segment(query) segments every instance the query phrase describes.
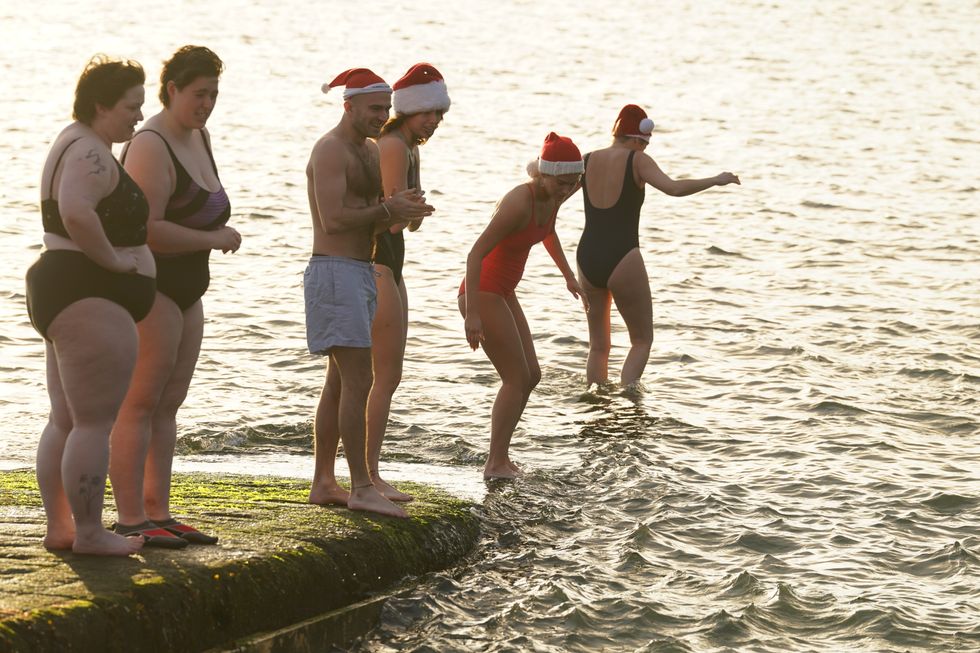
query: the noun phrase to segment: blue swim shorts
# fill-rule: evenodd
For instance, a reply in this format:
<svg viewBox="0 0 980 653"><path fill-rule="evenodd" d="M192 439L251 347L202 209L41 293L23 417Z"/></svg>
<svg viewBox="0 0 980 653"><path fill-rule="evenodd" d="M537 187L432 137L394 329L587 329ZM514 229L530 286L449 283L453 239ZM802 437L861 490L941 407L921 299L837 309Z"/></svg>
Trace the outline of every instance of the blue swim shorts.
<svg viewBox="0 0 980 653"><path fill-rule="evenodd" d="M346 257L313 255L304 273L304 287L307 341L310 353L326 356L333 347L369 348L371 344L371 328L377 305L377 290L372 263Z"/></svg>

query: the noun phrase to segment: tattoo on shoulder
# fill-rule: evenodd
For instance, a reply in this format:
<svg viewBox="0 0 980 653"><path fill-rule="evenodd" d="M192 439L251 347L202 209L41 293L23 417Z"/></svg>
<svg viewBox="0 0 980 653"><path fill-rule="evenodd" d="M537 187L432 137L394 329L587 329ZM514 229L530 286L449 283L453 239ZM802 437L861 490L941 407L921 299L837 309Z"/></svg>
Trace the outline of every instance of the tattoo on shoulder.
<svg viewBox="0 0 980 653"><path fill-rule="evenodd" d="M91 175L99 175L107 169L101 160L101 154L99 153L93 148L85 155L85 159L91 161L92 165L92 168L89 173Z"/></svg>

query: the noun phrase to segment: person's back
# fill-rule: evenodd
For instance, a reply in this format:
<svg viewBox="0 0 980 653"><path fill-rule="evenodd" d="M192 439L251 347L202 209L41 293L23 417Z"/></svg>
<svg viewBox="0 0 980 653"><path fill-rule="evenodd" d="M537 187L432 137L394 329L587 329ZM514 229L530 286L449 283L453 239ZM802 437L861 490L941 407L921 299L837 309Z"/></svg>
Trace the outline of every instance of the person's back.
<svg viewBox="0 0 980 653"><path fill-rule="evenodd" d="M583 184L586 224L576 252L580 282L588 297L589 353L586 368L587 384L607 382L610 347L610 310L614 301L629 331L630 350L623 364L620 380L627 387L638 381L645 367L653 340L652 303L647 272L639 248L638 231L640 210L644 199L644 186L649 184L664 194L680 198L713 187L739 182L738 177L728 172L710 178L675 180L666 175L645 151L655 124L637 105L625 105L614 123L612 146L587 154Z"/></svg>
<svg viewBox="0 0 980 653"><path fill-rule="evenodd" d="M577 261L584 275L594 287L605 288L610 275L621 260L632 250L639 246L638 231L640 209L644 200L644 191L642 185L637 185L633 165L635 151L612 147L590 153L585 158L585 172L582 183L586 224L577 249Z"/></svg>

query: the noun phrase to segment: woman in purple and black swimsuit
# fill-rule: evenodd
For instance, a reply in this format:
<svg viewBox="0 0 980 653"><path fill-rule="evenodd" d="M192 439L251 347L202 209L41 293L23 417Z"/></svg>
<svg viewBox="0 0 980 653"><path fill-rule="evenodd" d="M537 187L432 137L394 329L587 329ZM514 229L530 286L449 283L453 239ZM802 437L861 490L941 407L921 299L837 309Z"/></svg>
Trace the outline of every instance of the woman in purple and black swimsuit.
<svg viewBox="0 0 980 653"><path fill-rule="evenodd" d="M210 49L198 46L184 46L165 64L161 74L160 97L164 110L147 120L123 153L124 168L141 187L149 203L148 242L157 264L157 294L151 313L139 325L139 356L130 389L113 432L110 473L118 511L117 534L141 534L146 545L178 549L189 543L214 544L218 539L175 520L169 512L170 480L176 436L176 414L186 396L200 351L204 319L201 299L210 283L209 262L210 251L237 252L242 236L226 224L230 216L230 204L217 172L205 124L215 105L223 63Z"/></svg>

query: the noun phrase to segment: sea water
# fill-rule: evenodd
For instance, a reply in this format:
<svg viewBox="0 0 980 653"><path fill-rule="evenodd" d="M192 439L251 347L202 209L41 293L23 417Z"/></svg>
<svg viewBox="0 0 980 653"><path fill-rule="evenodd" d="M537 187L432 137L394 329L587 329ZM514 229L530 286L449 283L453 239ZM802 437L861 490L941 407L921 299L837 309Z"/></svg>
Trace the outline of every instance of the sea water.
<svg viewBox="0 0 980 653"><path fill-rule="evenodd" d="M0 466L29 467L47 413L42 342L26 320L23 274L40 251L39 174L51 140L69 120L74 83L88 56L99 51L137 59L148 69L146 115L156 112L159 66L181 44L207 44L227 62L218 104L208 124L243 246L236 255L214 254L202 358L180 419L177 468L308 476L312 470L312 417L325 366L305 351L301 277L311 244L304 171L312 143L339 120L342 101L319 87L346 67L369 66L392 82L418 60L442 70L454 104L433 139L421 148L423 186L437 212L408 237L405 276L412 308L404 376L394 400L382 468L390 477L436 483L477 502L484 530L478 548L456 568L411 582L387 605L381 626L358 643L360 650L709 651L980 651L980 265L978 83L979 6L974 2L604 2L245 2L101 3L84 7L58 0L0 7L0 140L8 162L0 170L0 336L2 343ZM486 224L496 200L517 183L549 130L570 136L586 151L605 146L618 108L630 102L644 106L657 125L648 153L673 178L739 173L743 184L672 199L648 187L639 234L654 301L655 342L641 392L584 385L588 337L584 316L542 247L532 252L519 292L544 373L514 437L512 455L529 473L517 482L482 482L496 374L482 353L468 350L455 301L468 250ZM570 262L585 218L577 195L559 213L557 230ZM614 312L612 368L617 371L629 344L624 325Z"/></svg>

